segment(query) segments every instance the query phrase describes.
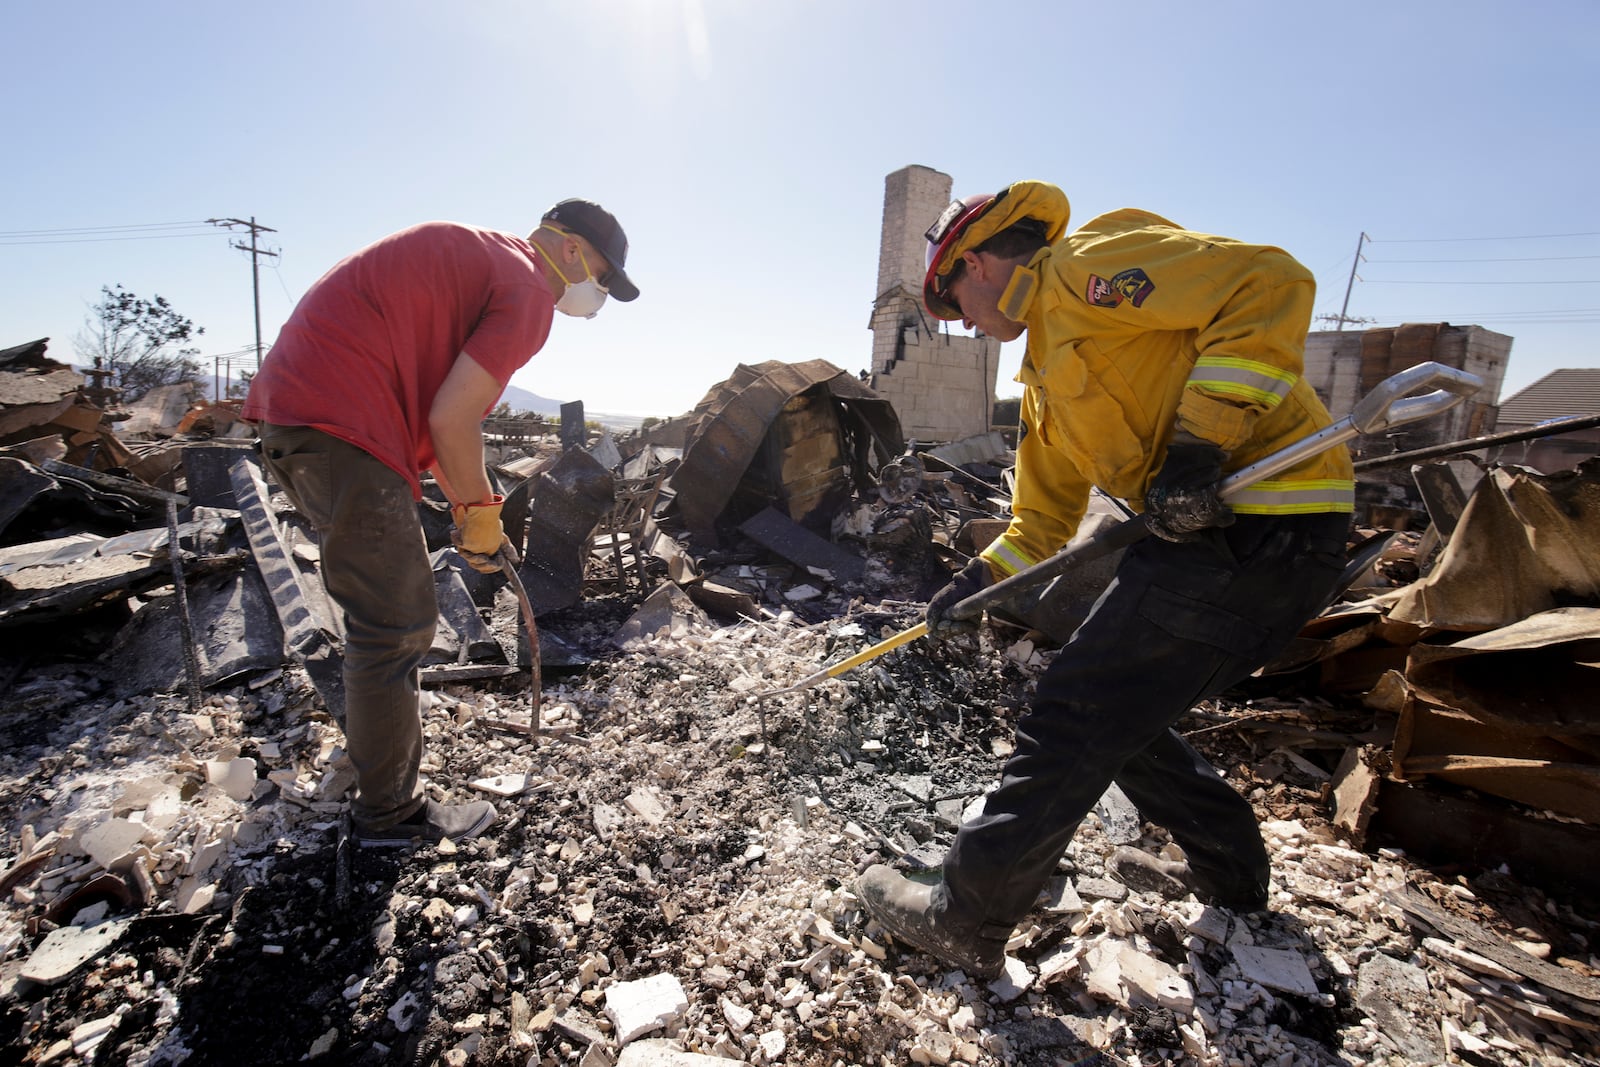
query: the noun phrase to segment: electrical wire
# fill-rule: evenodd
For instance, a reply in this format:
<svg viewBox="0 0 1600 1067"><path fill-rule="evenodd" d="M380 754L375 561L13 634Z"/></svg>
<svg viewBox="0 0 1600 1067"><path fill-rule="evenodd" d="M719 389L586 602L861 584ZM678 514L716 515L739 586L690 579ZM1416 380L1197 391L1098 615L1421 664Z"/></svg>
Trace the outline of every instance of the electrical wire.
<svg viewBox="0 0 1600 1067"><path fill-rule="evenodd" d="M1388 264L1431 264L1454 263L1490 263L1513 262L1543 262L1600 259L1600 255L1585 255L1579 256L1531 257L1501 258L1428 259L1411 260L1399 259L1373 259L1368 262Z"/></svg>
<svg viewBox="0 0 1600 1067"><path fill-rule="evenodd" d="M1597 321L1600 308L1566 308L1491 312L1476 311L1464 314L1427 315L1415 310L1405 311L1405 318L1415 321L1470 321L1482 324L1515 325L1584 325ZM1444 279L1376 277L1352 274L1353 280L1374 286L1419 286L1452 287L1577 285L1600 284L1600 279L1526 277L1528 271L1517 269L1518 278ZM1472 256L1414 259L1392 259L1379 255L1362 256L1362 262L1372 268L1451 264L1544 263L1600 260L1600 255L1566 255L1510 257ZM1484 236L1387 239L1364 235L1367 246L1382 245L1561 240L1600 237L1600 230L1565 233L1528 234L1497 237Z"/></svg>
<svg viewBox="0 0 1600 1067"><path fill-rule="evenodd" d="M0 231L0 237L47 236L139 230L187 228L208 225L202 219L183 222L140 224L128 224L109 226L66 228L55 228L28 230Z"/></svg>
<svg viewBox="0 0 1600 1067"><path fill-rule="evenodd" d="M1368 236L1367 243L1378 243L1401 244L1470 242L1481 241L1541 240L1600 236L1600 231L1557 234L1523 235L1497 237L1483 236L1415 239L1381 239Z"/></svg>

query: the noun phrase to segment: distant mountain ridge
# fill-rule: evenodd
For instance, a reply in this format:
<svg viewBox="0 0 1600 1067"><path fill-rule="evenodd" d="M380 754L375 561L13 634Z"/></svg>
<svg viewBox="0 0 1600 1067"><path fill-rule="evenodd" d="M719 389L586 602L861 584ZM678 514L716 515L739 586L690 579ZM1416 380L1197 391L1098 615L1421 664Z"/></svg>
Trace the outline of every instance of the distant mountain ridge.
<svg viewBox="0 0 1600 1067"><path fill-rule="evenodd" d="M514 412L531 412L546 416L559 416L562 401L554 400L514 386L507 386L501 397L501 402L508 404ZM608 413L591 410L585 407L585 421L600 423L615 431L638 429L643 417Z"/></svg>
<svg viewBox="0 0 1600 1067"><path fill-rule="evenodd" d="M531 412L543 415L559 416L562 401L548 398L509 384L501 394L501 402L508 404L514 412Z"/></svg>

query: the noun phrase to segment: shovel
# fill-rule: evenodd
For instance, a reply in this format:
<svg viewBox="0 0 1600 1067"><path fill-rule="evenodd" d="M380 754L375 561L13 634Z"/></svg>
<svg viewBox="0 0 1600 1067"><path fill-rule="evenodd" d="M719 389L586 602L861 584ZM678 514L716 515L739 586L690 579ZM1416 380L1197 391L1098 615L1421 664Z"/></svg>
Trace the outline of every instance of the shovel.
<svg viewBox="0 0 1600 1067"><path fill-rule="evenodd" d="M1224 501L1240 490L1359 435L1367 435L1438 415L1481 390L1484 381L1474 374L1431 361L1411 367L1384 380L1356 405L1351 414L1263 459L1229 475L1218 484L1218 494ZM972 618L988 607L1052 579L1075 566L1122 549L1150 534L1146 515L1140 514L957 602L950 613L954 619ZM812 687L929 633L924 621L790 686L750 696L747 703Z"/></svg>

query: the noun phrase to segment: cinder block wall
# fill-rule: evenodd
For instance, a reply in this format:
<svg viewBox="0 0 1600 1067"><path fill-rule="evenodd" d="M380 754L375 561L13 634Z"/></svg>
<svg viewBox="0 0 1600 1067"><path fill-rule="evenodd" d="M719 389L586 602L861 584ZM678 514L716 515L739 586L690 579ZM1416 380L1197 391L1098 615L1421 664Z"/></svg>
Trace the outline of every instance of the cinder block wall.
<svg viewBox="0 0 1600 1067"><path fill-rule="evenodd" d="M886 176L877 293L869 325L874 337L870 385L894 406L906 437L922 442L949 441L988 431L998 371L1000 343L990 337L948 333L941 322L928 316L920 298L926 251L925 232L953 197L951 176L921 165L911 165Z"/></svg>
<svg viewBox="0 0 1600 1067"><path fill-rule="evenodd" d="M1308 335L1305 353L1305 375L1336 419L1349 414L1359 400L1386 378L1419 363L1433 361L1483 377L1484 390L1440 416L1398 427L1384 434L1357 438L1351 444L1356 459L1371 459L1492 433L1494 420L1513 338L1476 326L1456 326L1446 323L1423 323L1356 331L1318 331ZM1407 465L1364 470L1357 476L1357 519L1398 529L1426 522L1420 495Z"/></svg>

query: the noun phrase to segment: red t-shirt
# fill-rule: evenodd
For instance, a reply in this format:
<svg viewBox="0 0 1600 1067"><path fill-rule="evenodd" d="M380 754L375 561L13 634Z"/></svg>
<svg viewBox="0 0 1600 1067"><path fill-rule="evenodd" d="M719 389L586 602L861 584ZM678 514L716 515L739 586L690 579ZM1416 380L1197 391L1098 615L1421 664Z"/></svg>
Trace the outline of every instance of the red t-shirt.
<svg viewBox="0 0 1600 1067"><path fill-rule="evenodd" d="M502 385L542 347L549 333L556 298L537 266L537 249L515 235L449 222L427 222L389 235L344 259L315 283L301 299L251 383L242 414L245 419L294 426L312 426L359 447L407 478L420 498L419 473L432 468L435 458L427 421L435 396L458 356L464 351Z"/></svg>

